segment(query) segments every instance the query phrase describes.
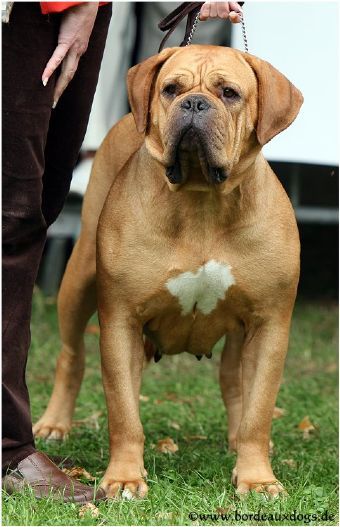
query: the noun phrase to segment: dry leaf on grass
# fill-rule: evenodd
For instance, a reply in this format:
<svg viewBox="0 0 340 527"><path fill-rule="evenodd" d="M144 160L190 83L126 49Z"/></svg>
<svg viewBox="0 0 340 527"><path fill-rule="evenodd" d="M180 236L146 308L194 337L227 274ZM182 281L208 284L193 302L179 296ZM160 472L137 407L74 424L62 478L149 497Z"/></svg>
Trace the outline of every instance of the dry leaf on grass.
<svg viewBox="0 0 340 527"><path fill-rule="evenodd" d="M275 406L273 414L273 419L278 419L285 415L286 414L286 410L283 409Z"/></svg>
<svg viewBox="0 0 340 527"><path fill-rule="evenodd" d="M92 503L87 503L81 507L79 511L79 517L81 518L85 516L85 515L89 515L94 518L98 517L100 513L98 508Z"/></svg>
<svg viewBox="0 0 340 527"><path fill-rule="evenodd" d="M338 364L337 362L333 362L328 364L327 364L324 369L325 372L330 373L337 372L338 368Z"/></svg>
<svg viewBox="0 0 340 527"><path fill-rule="evenodd" d="M194 435L190 436L184 436L184 440L188 442L192 441L201 440L207 440L208 438L207 436L203 435Z"/></svg>
<svg viewBox="0 0 340 527"><path fill-rule="evenodd" d="M73 467L71 468L63 468L62 471L67 475L74 478L79 479L86 479L90 481L94 481L95 479L92 475L83 468L81 467Z"/></svg>
<svg viewBox="0 0 340 527"><path fill-rule="evenodd" d="M164 519L162 520L169 519L167 520L173 519L174 514L175 513L171 512L160 511L156 513L155 516L156 519Z"/></svg>
<svg viewBox="0 0 340 527"><path fill-rule="evenodd" d="M139 401L144 402L148 402L149 400L149 396L147 396L140 394L139 397Z"/></svg>
<svg viewBox="0 0 340 527"><path fill-rule="evenodd" d="M216 512L219 514L226 514L232 512L230 511L234 511L234 506L232 505L229 506L225 508L219 507L216 508Z"/></svg>
<svg viewBox="0 0 340 527"><path fill-rule="evenodd" d="M87 326L85 330L85 334L100 335L100 329L99 325L91 324Z"/></svg>
<svg viewBox="0 0 340 527"><path fill-rule="evenodd" d="M170 424L171 427L176 430L180 430L180 426L177 422L173 421Z"/></svg>
<svg viewBox="0 0 340 527"><path fill-rule="evenodd" d="M72 425L76 427L80 425L84 425L84 424L91 428L93 428L97 430L99 430L99 424L98 419L103 413L103 411L96 411L90 416L86 418L73 421Z"/></svg>
<svg viewBox="0 0 340 527"><path fill-rule="evenodd" d="M195 402L199 402L202 400L201 396L197 395L198 396L179 396L178 394L171 392L164 394L164 398L162 399L156 399L154 400L154 404L158 404L156 405L162 404L167 401L170 401L179 404L192 404Z"/></svg>
<svg viewBox="0 0 340 527"><path fill-rule="evenodd" d="M172 438L168 437L157 441L157 443L155 447L159 452L166 453L174 453L178 451L179 449L178 445L174 442Z"/></svg>
<svg viewBox="0 0 340 527"><path fill-rule="evenodd" d="M296 461L292 459L284 459L280 462L283 464L285 464L292 468L296 468Z"/></svg>
<svg viewBox="0 0 340 527"><path fill-rule="evenodd" d="M309 416L305 416L298 426L298 429L303 432L303 439L308 439L311 433L315 431L316 429L314 425L312 423L309 418Z"/></svg>

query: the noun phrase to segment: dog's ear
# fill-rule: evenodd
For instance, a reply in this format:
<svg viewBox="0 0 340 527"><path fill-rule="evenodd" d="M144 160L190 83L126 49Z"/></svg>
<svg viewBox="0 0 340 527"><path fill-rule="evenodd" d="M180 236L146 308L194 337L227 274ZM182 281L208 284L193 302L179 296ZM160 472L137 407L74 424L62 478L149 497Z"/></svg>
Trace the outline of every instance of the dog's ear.
<svg viewBox="0 0 340 527"><path fill-rule="evenodd" d="M269 63L254 56L249 54L244 54L244 57L253 70L257 78L258 84L258 110L257 137L260 144L263 145L270 141L272 138L285 129L293 122L297 115L303 102L303 97L300 91L282 74Z"/></svg>
<svg viewBox="0 0 340 527"><path fill-rule="evenodd" d="M179 49L175 47L176 48L166 48L160 53L149 58L129 69L127 76L127 85L129 102L135 121L137 130L140 134L146 132L147 125L151 91L154 80L161 66L165 63L167 59L175 53Z"/></svg>

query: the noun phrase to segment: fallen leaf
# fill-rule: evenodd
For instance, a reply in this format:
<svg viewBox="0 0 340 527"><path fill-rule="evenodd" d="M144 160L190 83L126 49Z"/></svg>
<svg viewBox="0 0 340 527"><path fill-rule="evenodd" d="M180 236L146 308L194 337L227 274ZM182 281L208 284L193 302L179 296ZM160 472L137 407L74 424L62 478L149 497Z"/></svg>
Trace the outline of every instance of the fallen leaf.
<svg viewBox="0 0 340 527"><path fill-rule="evenodd" d="M176 430L180 430L180 426L177 422L173 421L170 424L170 426Z"/></svg>
<svg viewBox="0 0 340 527"><path fill-rule="evenodd" d="M172 519L174 515L174 513L173 512L159 511L160 512L156 512L155 517L157 519Z"/></svg>
<svg viewBox="0 0 340 527"><path fill-rule="evenodd" d="M336 372L338 370L338 366L337 362L333 362L326 365L326 367L324 369L325 372L330 373Z"/></svg>
<svg viewBox="0 0 340 527"><path fill-rule="evenodd" d="M86 504L82 506L79 510L79 517L81 518L85 516L85 515L89 515L93 518L94 518L98 517L100 513L98 508L92 503L86 503Z"/></svg>
<svg viewBox="0 0 340 527"><path fill-rule="evenodd" d="M166 453L174 453L178 451L179 449L178 445L174 442L172 438L168 437L157 441L156 448L159 452Z"/></svg>
<svg viewBox="0 0 340 527"><path fill-rule="evenodd" d="M285 415L286 414L286 410L283 409L275 406L273 414L273 419L278 419Z"/></svg>
<svg viewBox="0 0 340 527"><path fill-rule="evenodd" d="M296 464L295 460L291 459L284 459L280 462L283 464L285 464L291 467L292 468L296 468Z"/></svg>
<svg viewBox="0 0 340 527"><path fill-rule="evenodd" d="M308 439L310 435L310 433L314 432L316 429L314 425L311 422L309 418L309 416L305 416L301 422L299 423L298 428L300 430L303 432L303 439Z"/></svg>
<svg viewBox="0 0 340 527"><path fill-rule="evenodd" d="M187 396L179 397L179 395L175 393L170 392L170 393L165 394L163 399L158 399L154 400L155 405L156 404L161 404L167 401L170 401L179 404L192 404L195 402L200 402L203 400L201 396L197 395L198 396Z"/></svg>
<svg viewBox="0 0 340 527"><path fill-rule="evenodd" d="M184 440L188 442L192 441L201 440L207 440L208 438L207 436L203 435L194 435L190 436L184 436Z"/></svg>
<svg viewBox="0 0 340 527"><path fill-rule="evenodd" d="M103 413L103 411L97 411L92 414L92 415L87 417L83 419L76 420L71 424L76 427L80 425L86 425L97 430L99 430L99 424L98 419Z"/></svg>
<svg viewBox="0 0 340 527"><path fill-rule="evenodd" d="M87 326L85 330L85 334L100 335L100 329L99 325L93 324L91 324Z"/></svg>
<svg viewBox="0 0 340 527"><path fill-rule="evenodd" d="M145 396L141 394L139 396L139 400L143 402L147 402L149 401L149 397L147 396Z"/></svg>
<svg viewBox="0 0 340 527"><path fill-rule="evenodd" d="M95 479L92 475L83 468L81 467L73 467L71 468L63 468L62 471L67 475L74 478L79 479L86 479L92 481L96 480Z"/></svg>
<svg viewBox="0 0 340 527"><path fill-rule="evenodd" d="M231 505L226 508L218 507L216 508L216 512L219 514L226 514L234 510L234 506L232 505Z"/></svg>

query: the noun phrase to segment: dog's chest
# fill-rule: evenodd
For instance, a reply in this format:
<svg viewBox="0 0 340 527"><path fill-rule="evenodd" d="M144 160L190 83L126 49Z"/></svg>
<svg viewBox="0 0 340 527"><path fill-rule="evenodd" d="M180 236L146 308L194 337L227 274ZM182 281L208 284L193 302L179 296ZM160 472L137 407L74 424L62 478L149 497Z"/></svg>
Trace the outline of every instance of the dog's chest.
<svg viewBox="0 0 340 527"><path fill-rule="evenodd" d="M181 273L167 280L165 285L170 294L177 299L181 307L181 314L185 316L197 310L206 315L210 314L216 307L219 300L223 300L229 288L236 283L231 268L228 264L219 262L214 260L210 260L193 272L191 271Z"/></svg>

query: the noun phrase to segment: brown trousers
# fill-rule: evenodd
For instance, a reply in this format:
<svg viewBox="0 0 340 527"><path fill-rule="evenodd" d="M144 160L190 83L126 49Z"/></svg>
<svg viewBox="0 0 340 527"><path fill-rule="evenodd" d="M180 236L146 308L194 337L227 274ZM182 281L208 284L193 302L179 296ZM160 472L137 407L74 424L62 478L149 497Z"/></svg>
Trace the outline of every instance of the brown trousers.
<svg viewBox="0 0 340 527"><path fill-rule="evenodd" d="M33 437L28 393L25 376L28 349L30 344L30 320L33 288L46 238L47 227L54 222L62 208L69 189L72 174L86 130L97 81L111 13L111 4L100 7L87 50L81 59L75 76L59 101L56 109L52 110L54 88L58 72L53 75L45 88L42 84L41 75L57 44L61 15L42 16L39 2L16 2L8 24L2 24L2 83L3 192L2 196L3 218L3 322L3 360L2 364L3 384L2 400L3 406L3 467L13 466L35 450Z"/></svg>

